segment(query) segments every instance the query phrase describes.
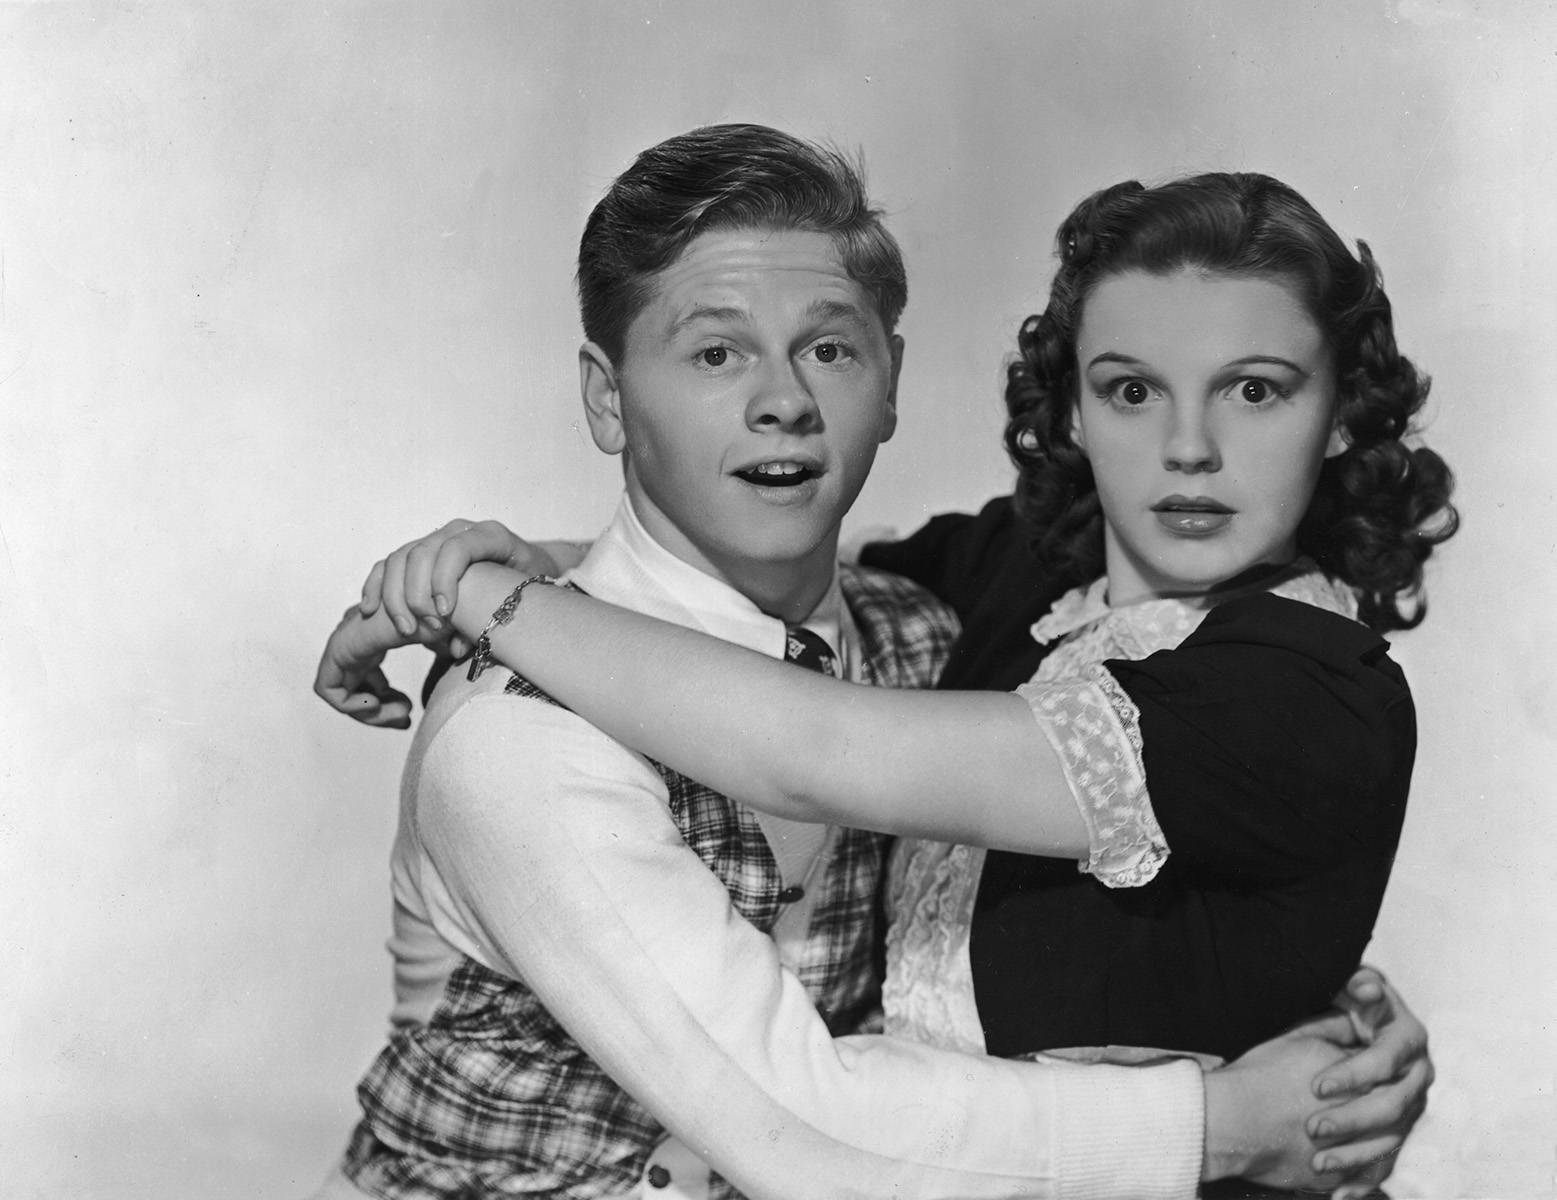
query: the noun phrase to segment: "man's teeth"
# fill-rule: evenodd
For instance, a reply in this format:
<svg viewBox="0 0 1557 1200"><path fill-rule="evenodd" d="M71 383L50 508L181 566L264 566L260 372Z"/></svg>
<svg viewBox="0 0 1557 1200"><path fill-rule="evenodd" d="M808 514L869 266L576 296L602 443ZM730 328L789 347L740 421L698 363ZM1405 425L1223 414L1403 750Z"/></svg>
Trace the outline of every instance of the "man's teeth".
<svg viewBox="0 0 1557 1200"><path fill-rule="evenodd" d="M797 487L815 477L816 472L803 464L791 461L769 461L741 470L737 474L751 484L771 488Z"/></svg>

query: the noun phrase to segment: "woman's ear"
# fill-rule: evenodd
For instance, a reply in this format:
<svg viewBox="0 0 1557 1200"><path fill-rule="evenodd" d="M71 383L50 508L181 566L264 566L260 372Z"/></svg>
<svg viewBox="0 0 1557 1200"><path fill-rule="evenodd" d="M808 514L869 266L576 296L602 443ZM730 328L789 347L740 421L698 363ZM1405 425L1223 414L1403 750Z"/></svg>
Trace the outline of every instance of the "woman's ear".
<svg viewBox="0 0 1557 1200"><path fill-rule="evenodd" d="M1086 450L1086 443L1079 402L1071 406L1069 417L1069 429L1071 438L1075 446L1085 454Z"/></svg>
<svg viewBox="0 0 1557 1200"><path fill-rule="evenodd" d="M579 352L581 394L587 420L595 445L606 454L620 454L626 448L626 438L621 413L621 394L616 369L607 354L596 343L585 341Z"/></svg>
<svg viewBox="0 0 1557 1200"><path fill-rule="evenodd" d="M1344 428L1338 417L1333 426L1325 450L1324 457L1327 459L1336 457L1343 453L1351 447Z"/></svg>

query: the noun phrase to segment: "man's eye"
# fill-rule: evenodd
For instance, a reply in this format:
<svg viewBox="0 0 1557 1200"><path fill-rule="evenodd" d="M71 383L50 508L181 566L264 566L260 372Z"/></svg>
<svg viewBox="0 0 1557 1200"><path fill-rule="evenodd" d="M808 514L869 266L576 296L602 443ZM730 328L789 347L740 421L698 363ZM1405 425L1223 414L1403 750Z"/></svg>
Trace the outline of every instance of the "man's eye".
<svg viewBox="0 0 1557 1200"><path fill-rule="evenodd" d="M699 354L700 361L705 365L713 367L723 366L728 360L728 349L720 346L704 348Z"/></svg>
<svg viewBox="0 0 1557 1200"><path fill-rule="evenodd" d="M843 342L827 341L815 344L811 351L814 355L817 362L826 365L831 365L846 361L854 356L850 346Z"/></svg>

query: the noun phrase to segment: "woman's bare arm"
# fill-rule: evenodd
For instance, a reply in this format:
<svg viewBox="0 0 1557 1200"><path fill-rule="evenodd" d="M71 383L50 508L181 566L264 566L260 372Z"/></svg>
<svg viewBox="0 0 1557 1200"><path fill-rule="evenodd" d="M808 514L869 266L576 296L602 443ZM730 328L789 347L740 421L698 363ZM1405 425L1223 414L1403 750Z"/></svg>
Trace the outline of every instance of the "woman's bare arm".
<svg viewBox="0 0 1557 1200"><path fill-rule="evenodd" d="M614 737L707 785L775 815L1053 856L1083 858L1088 853L1088 833L1059 761L1022 698L1007 694L900 691L847 684L807 672L728 643L557 588L529 587L509 624L491 630L492 654ZM478 562L463 576L452 620L459 633L474 640L519 580L514 571Z"/></svg>

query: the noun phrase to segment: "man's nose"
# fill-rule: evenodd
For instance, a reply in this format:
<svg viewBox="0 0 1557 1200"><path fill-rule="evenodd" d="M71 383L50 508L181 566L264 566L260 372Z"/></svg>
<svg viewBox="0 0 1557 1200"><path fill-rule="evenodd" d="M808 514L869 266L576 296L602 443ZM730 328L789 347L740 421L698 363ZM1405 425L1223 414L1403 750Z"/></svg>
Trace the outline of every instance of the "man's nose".
<svg viewBox="0 0 1557 1200"><path fill-rule="evenodd" d="M761 372L757 389L747 405L747 423L752 429L775 428L805 431L820 421L820 409L807 382L795 363L787 360Z"/></svg>

